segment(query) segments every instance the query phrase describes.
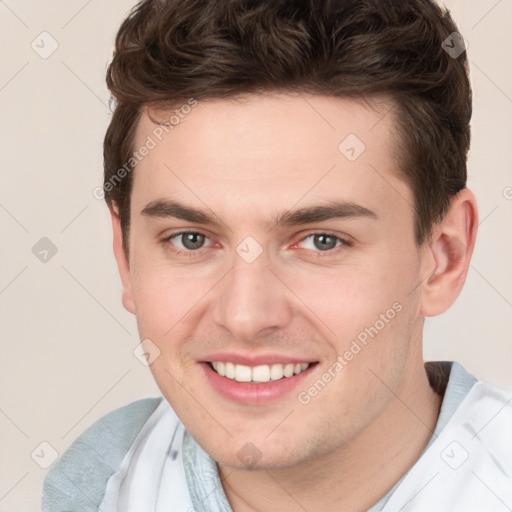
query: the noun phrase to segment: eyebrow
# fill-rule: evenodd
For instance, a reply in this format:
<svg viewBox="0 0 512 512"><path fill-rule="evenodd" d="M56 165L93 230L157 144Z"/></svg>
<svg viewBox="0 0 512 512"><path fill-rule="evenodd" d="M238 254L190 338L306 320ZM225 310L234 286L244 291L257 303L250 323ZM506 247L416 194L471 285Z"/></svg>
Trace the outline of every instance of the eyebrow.
<svg viewBox="0 0 512 512"><path fill-rule="evenodd" d="M301 208L293 211L284 211L277 215L273 223L273 227L277 226L282 227L299 225L336 219L370 218L377 221L378 217L374 211L355 203L342 201L331 201L325 204ZM140 214L147 217L160 218L172 217L190 222L218 227L224 224L210 209L204 210L188 206L174 200L164 199L159 199L149 203L141 210Z"/></svg>

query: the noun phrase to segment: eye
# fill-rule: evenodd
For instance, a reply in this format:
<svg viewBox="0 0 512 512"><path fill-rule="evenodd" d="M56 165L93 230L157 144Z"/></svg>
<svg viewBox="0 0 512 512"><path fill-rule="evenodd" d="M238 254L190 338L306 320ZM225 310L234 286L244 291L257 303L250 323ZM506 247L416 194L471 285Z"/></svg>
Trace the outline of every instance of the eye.
<svg viewBox="0 0 512 512"><path fill-rule="evenodd" d="M202 252L201 249L211 246L209 238L203 233L192 231L182 231L166 237L161 242L177 255L182 255L191 256L198 255ZM326 256L338 252L342 246L348 247L352 243L337 235L326 232L320 232L318 233L311 233L301 239L295 246L300 246L305 249L315 252L317 256L323 256L323 252Z"/></svg>
<svg viewBox="0 0 512 512"><path fill-rule="evenodd" d="M300 244L302 244L303 248L317 252L338 252L333 249L337 249L341 246L350 246L350 243L346 240L334 234L323 232L325 233L312 233L301 239Z"/></svg>
<svg viewBox="0 0 512 512"><path fill-rule="evenodd" d="M197 232L180 232L172 235L166 238L163 242L169 242L173 245L177 247L178 251L175 252L183 252L196 251L204 247L205 243L208 239L204 234Z"/></svg>

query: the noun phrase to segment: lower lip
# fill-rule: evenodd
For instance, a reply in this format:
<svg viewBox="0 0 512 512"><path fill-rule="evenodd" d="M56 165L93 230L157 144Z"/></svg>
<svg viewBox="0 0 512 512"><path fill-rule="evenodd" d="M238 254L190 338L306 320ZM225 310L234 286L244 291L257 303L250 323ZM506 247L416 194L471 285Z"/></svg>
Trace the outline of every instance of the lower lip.
<svg viewBox="0 0 512 512"><path fill-rule="evenodd" d="M220 375L212 369L208 363L201 363L203 370L208 381L216 391L226 398L237 403L252 405L257 405L269 403L276 401L288 394L300 385L313 369L316 363L311 364L307 369L296 375L274 381L262 383L258 383L238 382Z"/></svg>

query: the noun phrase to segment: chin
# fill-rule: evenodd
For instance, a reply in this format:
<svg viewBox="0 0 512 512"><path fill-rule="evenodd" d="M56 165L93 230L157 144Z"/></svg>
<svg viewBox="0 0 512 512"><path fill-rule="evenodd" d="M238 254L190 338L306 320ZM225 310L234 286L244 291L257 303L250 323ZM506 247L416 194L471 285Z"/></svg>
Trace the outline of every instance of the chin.
<svg viewBox="0 0 512 512"><path fill-rule="evenodd" d="M258 471L283 469L295 466L299 464L306 459L299 454L285 450L278 452L273 451L269 454L269 449L264 447L260 449L252 443L248 442L235 452L230 451L229 454L222 450L207 453L220 465L231 469L240 470Z"/></svg>

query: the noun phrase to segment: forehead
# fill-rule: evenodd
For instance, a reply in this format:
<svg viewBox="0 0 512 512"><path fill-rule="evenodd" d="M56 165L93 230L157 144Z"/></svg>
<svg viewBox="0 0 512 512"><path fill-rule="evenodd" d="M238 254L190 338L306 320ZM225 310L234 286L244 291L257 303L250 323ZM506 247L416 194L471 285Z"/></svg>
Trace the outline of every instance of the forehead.
<svg viewBox="0 0 512 512"><path fill-rule="evenodd" d="M150 201L163 197L181 197L194 205L215 204L218 209L226 209L226 204L245 203L244 212L268 212L279 207L290 208L299 202L303 205L313 201L338 199L362 202L379 197L381 202L398 201L410 203L410 189L398 177L398 165L393 117L390 113L391 103L382 98L364 102L350 99L308 95L273 94L260 96L247 95L237 99L211 100L197 103L194 107L182 110L166 131L152 121L146 111L142 115L136 130L135 149L140 148L152 140L152 148L136 166L132 202L139 211ZM158 119L170 119L172 112L159 113Z"/></svg>
<svg viewBox="0 0 512 512"><path fill-rule="evenodd" d="M368 157L376 150L382 155L382 146L389 146L394 127L391 100L383 97L368 98L360 100L303 94L277 94L254 95L247 94L237 98L207 100L196 103L192 108L186 102L169 111L151 112L151 118L169 122L164 128L158 128L145 110L140 117L135 136L135 147L142 146L147 136L157 131L158 142L172 143L172 139L184 149L190 147L201 147L202 151L194 156L208 158L222 149L234 155L243 154L246 148L250 147L252 157L263 157L267 154L274 158L277 148L284 159L296 159L306 155L311 156L336 147L348 133L357 136L366 147Z"/></svg>

